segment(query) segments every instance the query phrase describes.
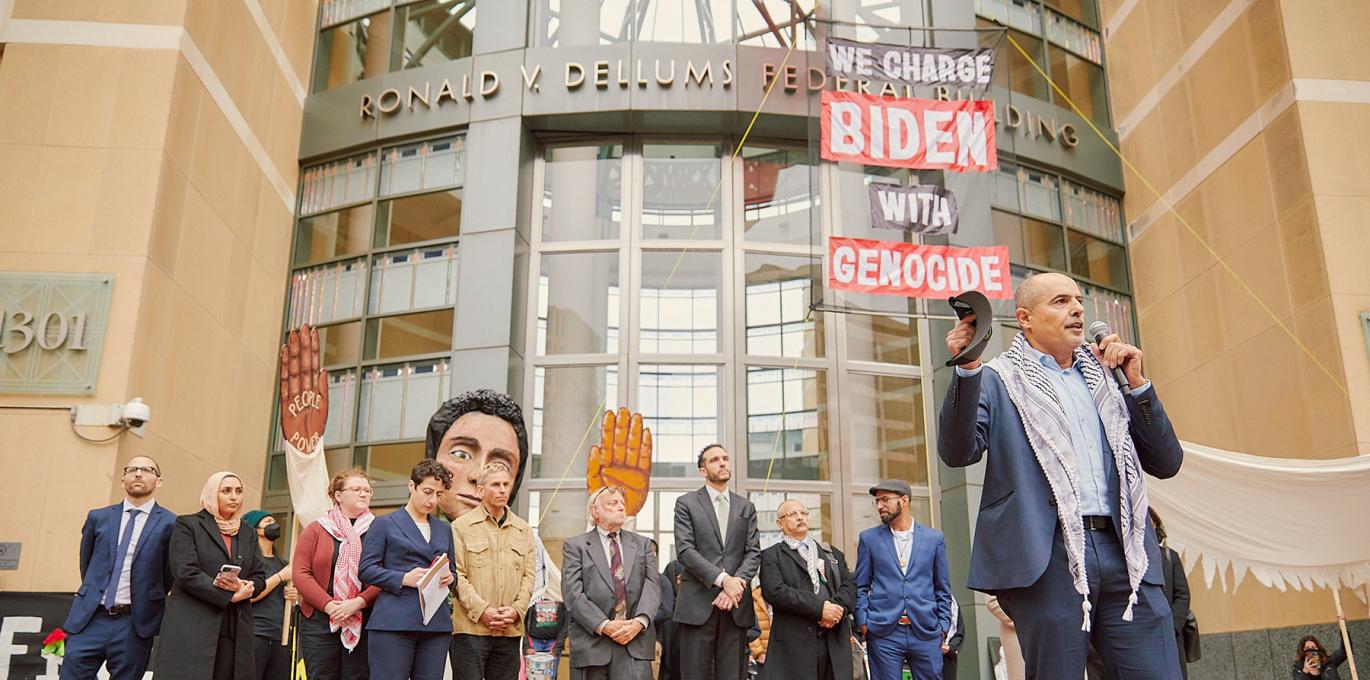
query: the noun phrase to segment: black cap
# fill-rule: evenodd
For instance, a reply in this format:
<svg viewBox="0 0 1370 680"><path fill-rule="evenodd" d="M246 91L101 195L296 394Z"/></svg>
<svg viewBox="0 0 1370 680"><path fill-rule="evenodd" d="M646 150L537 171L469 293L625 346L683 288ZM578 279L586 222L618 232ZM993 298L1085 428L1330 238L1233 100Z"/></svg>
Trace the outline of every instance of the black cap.
<svg viewBox="0 0 1370 680"><path fill-rule="evenodd" d="M912 496L911 486L903 480L891 479L882 481L869 489L870 495L875 496L878 492L883 491L897 494L903 496Z"/></svg>
<svg viewBox="0 0 1370 680"><path fill-rule="evenodd" d="M993 333L993 313L990 301L984 294L976 290L971 290L948 299L949 304L960 319L973 314L977 317L974 323L975 331L973 338L961 352L947 360L945 366L962 365L980 359Z"/></svg>

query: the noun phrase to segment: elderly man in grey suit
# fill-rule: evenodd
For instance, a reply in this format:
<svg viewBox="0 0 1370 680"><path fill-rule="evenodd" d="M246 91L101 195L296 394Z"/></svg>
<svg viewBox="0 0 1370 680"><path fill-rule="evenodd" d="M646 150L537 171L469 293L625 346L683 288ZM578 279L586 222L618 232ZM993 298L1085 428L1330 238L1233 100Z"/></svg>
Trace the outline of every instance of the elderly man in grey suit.
<svg viewBox="0 0 1370 680"><path fill-rule="evenodd" d="M570 635L572 680L652 680L651 664L655 653L655 633L652 620L660 605L660 592L656 571L657 560L648 537L621 529L626 520L624 491L618 487L608 486L591 495L588 512L595 529L565 541L563 549L562 586L571 621Z"/></svg>
<svg viewBox="0 0 1370 680"><path fill-rule="evenodd" d="M707 484L696 492L685 494L676 500L674 520L677 556L684 568L673 617L678 626L681 668L678 676L687 680L738 680L746 675L746 632L756 621L749 584L760 566L760 549L755 506L744 497L729 491L730 461L728 452L719 444L710 444L700 452L697 462Z"/></svg>

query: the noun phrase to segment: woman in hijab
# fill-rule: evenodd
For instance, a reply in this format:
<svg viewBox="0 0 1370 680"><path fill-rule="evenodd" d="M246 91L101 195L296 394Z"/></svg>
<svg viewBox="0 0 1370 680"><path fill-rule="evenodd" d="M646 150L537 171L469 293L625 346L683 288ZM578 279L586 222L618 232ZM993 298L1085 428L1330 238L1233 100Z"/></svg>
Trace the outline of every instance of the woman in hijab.
<svg viewBox="0 0 1370 680"><path fill-rule="evenodd" d="M363 680L368 677L367 641L364 623L380 591L376 586L362 586L358 573L363 544L374 517L369 508L373 492L369 476L359 467L335 475L327 490L332 506L327 513L304 529L297 542L292 563L293 579L301 597L300 648L310 680Z"/></svg>
<svg viewBox="0 0 1370 680"><path fill-rule="evenodd" d="M200 496L202 511L178 517L169 548L169 568L173 581L153 664L157 680L197 680L212 676L213 680L251 680L254 671L253 622L250 600L254 593L264 590L267 577L253 530L240 531L244 491L241 479L231 471L211 474Z"/></svg>

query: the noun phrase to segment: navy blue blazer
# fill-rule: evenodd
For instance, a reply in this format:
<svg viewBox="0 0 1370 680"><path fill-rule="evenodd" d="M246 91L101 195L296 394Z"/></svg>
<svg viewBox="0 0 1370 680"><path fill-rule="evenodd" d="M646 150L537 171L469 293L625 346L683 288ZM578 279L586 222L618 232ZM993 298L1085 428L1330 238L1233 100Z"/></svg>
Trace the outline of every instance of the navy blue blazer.
<svg viewBox="0 0 1370 680"><path fill-rule="evenodd" d="M1046 570L1055 541L1060 541L1055 500L1030 445L1023 423L998 374L987 368L970 377L954 376L941 411L938 444L940 457L950 467L963 467L976 463L989 451L973 544L967 587L991 594L1004 589L1026 587L1035 583ZM1184 453L1153 386L1138 396L1124 396L1130 418L1130 431L1141 470L1157 478L1169 478L1179 472ZM1153 527L1148 519L1145 542L1149 563L1143 581L1150 584L1163 585L1160 554ZM1119 498L1110 499L1115 527L1119 524Z"/></svg>
<svg viewBox="0 0 1370 680"><path fill-rule="evenodd" d="M952 601L943 532L931 527L918 525L915 521L908 568L901 571L891 528L884 524L862 531L859 536L855 577L856 589L856 625L867 627L867 634L879 637L890 635L896 629L900 615L909 615L913 635L924 640L938 639L951 628L951 613Z"/></svg>
<svg viewBox="0 0 1370 680"><path fill-rule="evenodd" d="M429 515L431 541L425 541L416 524L404 507L373 521L367 533L359 566L359 578L363 584L377 586L382 590L371 609L367 624L368 630L450 633L452 628L450 603L445 602L427 625L423 625L417 588L402 586L404 574L416 567L427 568L438 555L446 554L450 562L454 550L451 525Z"/></svg>
<svg viewBox="0 0 1370 680"><path fill-rule="evenodd" d="M137 633L146 639L156 636L162 624L166 598L172 582L167 553L176 515L157 503L148 517L143 520L143 527L133 554L130 576L131 614ZM123 512L122 502L90 511L83 526L80 548L80 566L82 582L63 627L70 634L83 630L101 603L105 589L113 583L116 554L121 536L120 528Z"/></svg>

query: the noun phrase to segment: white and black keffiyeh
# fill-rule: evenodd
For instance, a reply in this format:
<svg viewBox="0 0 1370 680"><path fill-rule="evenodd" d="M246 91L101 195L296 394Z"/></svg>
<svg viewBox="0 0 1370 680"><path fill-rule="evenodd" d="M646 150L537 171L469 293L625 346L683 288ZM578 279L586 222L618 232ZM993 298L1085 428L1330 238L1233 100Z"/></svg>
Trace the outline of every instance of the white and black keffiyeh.
<svg viewBox="0 0 1370 680"><path fill-rule="evenodd" d="M806 563L806 569L812 584L814 594L819 592L822 575L823 563L819 556L817 545L812 537L807 537L801 541L789 537L785 537L786 544L799 553Z"/></svg>
<svg viewBox="0 0 1370 680"><path fill-rule="evenodd" d="M1024 334L1018 333L1007 351L985 365L1000 376L1023 423L1031 447L1052 491L1062 529L1069 566L1075 588L1083 599L1083 630L1090 630L1091 619L1084 559L1084 527L1080 509L1080 475L1070 437L1066 412L1046 370L1033 356ZM1120 390L1108 376L1104 367L1086 344L1075 349L1075 358L1096 405L1115 464L1121 497L1119 534L1122 541L1131 591L1123 619L1130 622L1140 583L1148 567L1145 543L1147 492L1129 430L1129 416Z"/></svg>

